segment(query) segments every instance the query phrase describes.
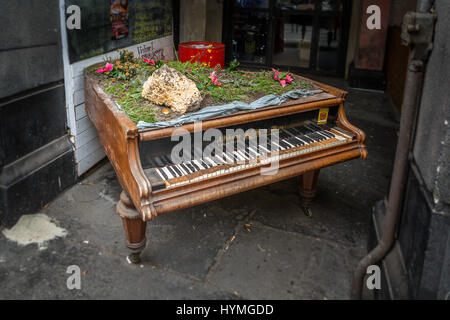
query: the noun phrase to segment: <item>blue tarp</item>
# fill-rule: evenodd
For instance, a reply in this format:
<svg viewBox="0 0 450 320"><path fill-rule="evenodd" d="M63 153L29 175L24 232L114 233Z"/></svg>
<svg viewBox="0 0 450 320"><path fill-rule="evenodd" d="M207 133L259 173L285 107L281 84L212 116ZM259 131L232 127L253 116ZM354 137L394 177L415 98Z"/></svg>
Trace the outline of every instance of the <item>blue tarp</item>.
<svg viewBox="0 0 450 320"><path fill-rule="evenodd" d="M186 114L174 119L167 121L163 121L152 123L148 123L140 120L137 125L138 129L151 128L157 128L184 125L182 124L199 121L225 115L229 115L235 112L245 110L253 110L269 106L280 105L288 101L307 97L319 93L320 90L295 89L281 95L271 94L249 103L238 101L223 105L206 107L193 113Z"/></svg>

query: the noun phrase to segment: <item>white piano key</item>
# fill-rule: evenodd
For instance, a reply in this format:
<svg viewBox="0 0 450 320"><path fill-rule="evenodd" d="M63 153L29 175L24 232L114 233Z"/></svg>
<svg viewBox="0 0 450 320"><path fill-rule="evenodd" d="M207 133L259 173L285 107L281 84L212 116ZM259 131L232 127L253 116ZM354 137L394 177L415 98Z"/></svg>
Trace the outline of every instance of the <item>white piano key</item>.
<svg viewBox="0 0 450 320"><path fill-rule="evenodd" d="M163 167L161 168L168 177L169 179L173 179L174 177L172 174L166 167Z"/></svg>
<svg viewBox="0 0 450 320"><path fill-rule="evenodd" d="M193 160L193 161L197 166L198 167L202 170L203 170L206 168L202 165L201 164L198 160Z"/></svg>
<svg viewBox="0 0 450 320"><path fill-rule="evenodd" d="M160 173L158 168L155 169L155 170L164 182L165 180L166 182L166 178Z"/></svg>
<svg viewBox="0 0 450 320"><path fill-rule="evenodd" d="M184 174L182 175L187 175L187 173L182 167L180 164L177 164L176 166L178 169L179 170Z"/></svg>

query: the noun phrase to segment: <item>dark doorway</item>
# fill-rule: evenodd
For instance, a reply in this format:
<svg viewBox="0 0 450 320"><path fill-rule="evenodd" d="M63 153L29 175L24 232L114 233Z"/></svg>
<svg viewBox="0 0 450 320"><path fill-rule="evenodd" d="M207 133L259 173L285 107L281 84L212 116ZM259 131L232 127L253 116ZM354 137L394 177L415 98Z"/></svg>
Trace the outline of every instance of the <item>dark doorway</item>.
<svg viewBox="0 0 450 320"><path fill-rule="evenodd" d="M226 2L224 9L223 40L227 46L227 61L238 59L243 66L254 67L268 67L272 66L294 70L306 70L314 72L339 75L343 75L345 68L346 49L351 7L351 2L347 0L234 0Z"/></svg>

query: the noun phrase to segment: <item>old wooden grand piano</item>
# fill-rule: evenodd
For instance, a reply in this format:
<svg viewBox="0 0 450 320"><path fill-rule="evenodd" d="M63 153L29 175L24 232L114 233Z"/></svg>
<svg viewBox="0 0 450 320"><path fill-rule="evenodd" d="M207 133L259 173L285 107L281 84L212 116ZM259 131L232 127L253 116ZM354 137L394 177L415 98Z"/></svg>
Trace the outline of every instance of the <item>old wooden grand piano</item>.
<svg viewBox="0 0 450 320"><path fill-rule="evenodd" d="M127 246L130 250L129 261L136 263L140 261L140 254L146 244L146 223L160 214L196 205L293 177L299 176L299 193L304 203L305 213L309 214L308 203L315 195L319 172L321 168L352 159L367 157L363 131L349 123L344 113L345 91L301 77L320 88L319 93L300 99L290 101L278 106L269 106L256 110L239 112L202 121L201 130L234 128L279 129L279 140L268 146L246 144L240 147L236 145L234 150L224 149L224 154L203 158L194 152L191 158L183 163L172 163L171 152L174 142L170 139L175 129L183 129L193 135L197 127L194 123L187 123L177 128L171 127L139 129L101 88L93 77L85 72L85 91L87 112L98 132L101 142L123 188L116 210L122 219L127 239ZM279 162L276 174L261 175L261 168L269 166L274 159Z"/></svg>

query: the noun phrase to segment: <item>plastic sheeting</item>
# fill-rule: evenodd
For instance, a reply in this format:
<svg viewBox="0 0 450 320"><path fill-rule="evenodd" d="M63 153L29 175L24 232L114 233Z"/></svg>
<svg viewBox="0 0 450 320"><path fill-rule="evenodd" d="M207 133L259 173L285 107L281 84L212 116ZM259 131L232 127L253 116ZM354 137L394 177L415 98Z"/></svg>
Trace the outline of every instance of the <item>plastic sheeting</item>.
<svg viewBox="0 0 450 320"><path fill-rule="evenodd" d="M303 98L323 92L322 90L295 89L281 95L271 94L249 103L238 101L223 105L206 107L198 111L180 116L180 117L167 121L163 121L152 123L148 123L140 120L137 125L138 129L177 126L192 122L200 121L224 115L229 115L237 111L250 110L254 110L269 106L280 105L288 101Z"/></svg>

